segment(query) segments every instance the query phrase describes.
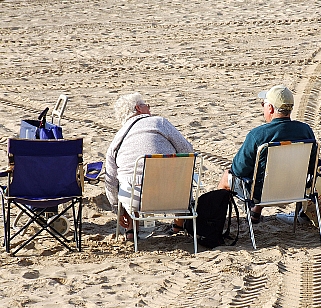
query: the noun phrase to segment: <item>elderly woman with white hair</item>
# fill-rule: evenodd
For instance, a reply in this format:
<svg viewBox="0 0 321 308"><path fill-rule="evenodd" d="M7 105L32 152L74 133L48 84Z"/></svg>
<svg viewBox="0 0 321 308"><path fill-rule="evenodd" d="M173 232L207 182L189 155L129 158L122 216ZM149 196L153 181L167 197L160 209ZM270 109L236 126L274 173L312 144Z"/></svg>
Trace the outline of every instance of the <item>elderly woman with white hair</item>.
<svg viewBox="0 0 321 308"><path fill-rule="evenodd" d="M117 212L118 196L124 207L128 206L132 180L132 176L135 162L138 157L142 155L154 153L165 154L184 153L193 152L192 146L174 126L169 121L162 117L158 116L151 116L149 104L146 104L141 95L137 92L132 94L123 95L115 102L114 109L116 117L122 125L121 129L117 132L107 151L106 158L106 164L105 185L107 198L112 206L114 212ZM124 209L121 214L121 218L120 225L126 228L126 240L133 240L133 221ZM182 230L182 221L176 219L171 230L176 233ZM138 184L142 177L142 165L138 171ZM138 209L139 200L134 200L133 207Z"/></svg>

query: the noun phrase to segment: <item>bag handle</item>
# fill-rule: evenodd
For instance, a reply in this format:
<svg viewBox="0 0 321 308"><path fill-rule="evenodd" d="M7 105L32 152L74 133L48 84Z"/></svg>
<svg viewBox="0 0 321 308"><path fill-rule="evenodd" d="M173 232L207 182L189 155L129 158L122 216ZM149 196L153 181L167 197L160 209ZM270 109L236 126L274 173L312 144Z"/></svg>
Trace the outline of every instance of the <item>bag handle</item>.
<svg viewBox="0 0 321 308"><path fill-rule="evenodd" d="M223 235L224 238L231 239L231 240L234 238L231 238L230 233L231 220L232 212L232 207L234 207L237 219L237 224L238 228L237 230L237 234L234 240L230 246L234 246L238 240L239 232L239 223L240 225L239 218L239 212L237 206L233 197L234 192L230 192L229 197L228 208L229 206L228 224L227 228L224 234Z"/></svg>
<svg viewBox="0 0 321 308"><path fill-rule="evenodd" d="M38 120L40 120L40 122L39 126L36 131L36 139L41 139L40 137L40 133L39 129L41 128L45 128L46 124L46 116L49 110L49 107L46 107L40 114L38 117Z"/></svg>
<svg viewBox="0 0 321 308"><path fill-rule="evenodd" d="M49 107L46 107L41 113L38 118L38 120L42 121L40 123L39 129L40 128L44 128L46 123L46 116L49 110Z"/></svg>

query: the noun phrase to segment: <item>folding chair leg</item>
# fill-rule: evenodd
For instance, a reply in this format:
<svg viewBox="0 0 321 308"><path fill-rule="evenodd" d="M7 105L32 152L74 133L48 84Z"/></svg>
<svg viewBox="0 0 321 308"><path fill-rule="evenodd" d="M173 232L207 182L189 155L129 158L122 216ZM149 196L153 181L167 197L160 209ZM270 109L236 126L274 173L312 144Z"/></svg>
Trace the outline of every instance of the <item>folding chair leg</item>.
<svg viewBox="0 0 321 308"><path fill-rule="evenodd" d="M138 241L137 234L137 228L136 221L137 220L133 219L133 224L134 240L135 252L139 251L138 250L138 246L137 241Z"/></svg>
<svg viewBox="0 0 321 308"><path fill-rule="evenodd" d="M8 205L6 220L5 224L6 232L6 252L9 253L10 251L10 208L11 206L9 202Z"/></svg>
<svg viewBox="0 0 321 308"><path fill-rule="evenodd" d="M82 234L82 203L78 206L80 206L79 211L79 217L80 215L79 222L79 252L80 252L82 248L81 244Z"/></svg>
<svg viewBox="0 0 321 308"><path fill-rule="evenodd" d="M6 216L5 212L4 201L2 197L2 215L3 221L4 233L4 237L3 246L5 247L7 246L6 241L7 243L6 238Z"/></svg>
<svg viewBox="0 0 321 308"><path fill-rule="evenodd" d="M47 222L43 221L41 223L36 220L33 220L33 221L38 223L39 226L41 226L41 229L39 230L31 237L22 244L13 252L12 251L12 255L14 255L31 242L39 235L44 231L46 231L66 248L70 251L72 251L72 248L65 243L63 240L68 241L67 240L63 235L57 235L51 230L54 230ZM61 236L63 239L62 241L59 236ZM60 215L62 215L63 212L59 214ZM9 240L11 240L10 237Z"/></svg>
<svg viewBox="0 0 321 308"><path fill-rule="evenodd" d="M82 200L78 200L79 205L78 209L78 213L76 216L75 209L75 205L74 200L72 206L74 221L74 239L76 243L76 247L77 247L79 252L81 252L81 242L82 224Z"/></svg>
<svg viewBox="0 0 321 308"><path fill-rule="evenodd" d="M294 234L296 230L297 220L298 214L299 212L302 207L302 202L297 202L296 204L296 208L295 213L293 225L293 232Z"/></svg>
<svg viewBox="0 0 321 308"><path fill-rule="evenodd" d="M18 246L11 255L14 255L36 238L39 235L44 231L46 231L62 245L70 251L74 250L69 245L70 240L69 240L62 234L58 232L54 229L51 224L69 210L72 209L73 213L74 223L74 240L79 251L81 251L82 212L82 199L77 199L77 201L73 200L71 205L66 208L59 214L55 216L55 219L48 223L41 215L45 213L46 207L39 212L33 214L28 212L28 210L22 212L28 216L29 216L29 221L21 228L15 233L11 237L10 232L10 217L10 212L11 204L9 203L7 208L6 219L4 219L5 227L5 237L6 251L10 254L10 242L18 235L24 234L24 228L28 228L31 223L37 223L41 229L39 230L28 239ZM76 213L75 206L78 202L78 211L76 218L75 211ZM23 207L13 202L20 210L23 210Z"/></svg>
<svg viewBox="0 0 321 308"><path fill-rule="evenodd" d="M9 253L10 248L9 244L9 240L10 232L8 236L8 234L10 227L8 218L8 214L10 214L10 212L8 209L6 214L6 212L4 200L2 200L2 210L3 214L4 232L4 241L3 246L5 246L6 252ZM7 206L10 206L10 204L7 204Z"/></svg>
<svg viewBox="0 0 321 308"><path fill-rule="evenodd" d="M250 203L247 201L245 201L245 205L246 209L247 218L249 226L249 230L252 243L253 248L255 249L257 248L256 245L254 234L253 227L251 219L250 210Z"/></svg>
<svg viewBox="0 0 321 308"><path fill-rule="evenodd" d="M197 237L196 222L196 218L193 218L193 223L194 239L194 252L196 255L198 250L197 241Z"/></svg>
<svg viewBox="0 0 321 308"><path fill-rule="evenodd" d="M117 219L116 234L116 241L118 241L118 240L120 225L119 226L120 218L121 204L122 203L118 202L118 206Z"/></svg>
<svg viewBox="0 0 321 308"><path fill-rule="evenodd" d="M318 194L314 194L316 210L317 217L318 221L319 230L320 238L320 242L321 240L321 222L320 213L318 201Z"/></svg>

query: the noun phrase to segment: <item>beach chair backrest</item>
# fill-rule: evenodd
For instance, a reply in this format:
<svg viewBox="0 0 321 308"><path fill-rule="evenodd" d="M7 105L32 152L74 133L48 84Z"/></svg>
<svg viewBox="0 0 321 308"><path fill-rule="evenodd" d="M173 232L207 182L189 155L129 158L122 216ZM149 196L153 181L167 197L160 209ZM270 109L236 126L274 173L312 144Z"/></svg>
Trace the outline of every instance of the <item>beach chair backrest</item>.
<svg viewBox="0 0 321 308"><path fill-rule="evenodd" d="M57 125L60 126L60 121L65 109L67 104L68 98L66 95L62 94L61 94L58 99L56 104L52 112L52 118L51 122L54 123L54 119L57 118Z"/></svg>
<svg viewBox="0 0 321 308"><path fill-rule="evenodd" d="M67 140L40 140L18 139L8 139L8 149L9 161L13 168L12 178L8 190L10 196L27 198L32 199L33 197L42 198L53 198L69 196L78 196L82 195L82 185L77 176L80 172L79 165L82 165L82 155L83 139Z"/></svg>
<svg viewBox="0 0 321 308"><path fill-rule="evenodd" d="M194 152L190 154L170 155L146 155L144 161L144 169L140 212L149 212L166 211L187 212L190 202L193 180L193 174L195 162L195 157Z"/></svg>
<svg viewBox="0 0 321 308"><path fill-rule="evenodd" d="M305 197L307 180L308 168L311 154L312 144L314 143L306 143L302 142L294 143L289 142L287 143L271 143L267 146L268 151L264 176L264 181L261 199L261 203L288 202L302 201Z"/></svg>

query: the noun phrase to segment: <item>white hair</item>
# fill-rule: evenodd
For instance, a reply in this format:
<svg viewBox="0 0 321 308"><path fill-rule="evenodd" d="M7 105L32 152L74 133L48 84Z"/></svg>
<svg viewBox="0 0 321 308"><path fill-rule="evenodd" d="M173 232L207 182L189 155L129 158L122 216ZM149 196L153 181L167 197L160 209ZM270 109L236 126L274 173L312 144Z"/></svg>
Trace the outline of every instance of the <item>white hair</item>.
<svg viewBox="0 0 321 308"><path fill-rule="evenodd" d="M136 92L134 93L121 96L115 103L114 106L115 118L123 125L128 119L136 114L136 111L135 106L140 105L144 105L145 103L140 93Z"/></svg>

